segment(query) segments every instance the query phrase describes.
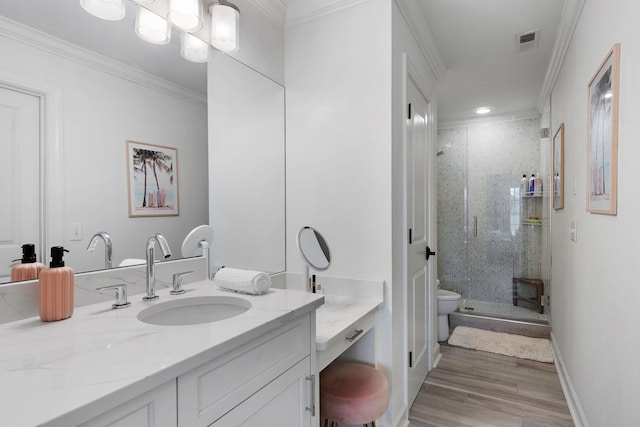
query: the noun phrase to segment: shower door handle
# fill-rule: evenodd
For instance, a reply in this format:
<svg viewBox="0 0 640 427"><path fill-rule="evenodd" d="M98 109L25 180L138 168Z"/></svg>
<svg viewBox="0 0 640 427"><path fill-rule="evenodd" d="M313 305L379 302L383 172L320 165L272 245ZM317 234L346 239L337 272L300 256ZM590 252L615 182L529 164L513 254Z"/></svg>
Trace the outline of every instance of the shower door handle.
<svg viewBox="0 0 640 427"><path fill-rule="evenodd" d="M436 254L436 252L432 251L431 250L429 246L427 246L426 249L426 260L429 260L430 256L435 256Z"/></svg>
<svg viewBox="0 0 640 427"><path fill-rule="evenodd" d="M473 230L474 237L477 237L478 233L478 217L476 216L474 216L474 232Z"/></svg>

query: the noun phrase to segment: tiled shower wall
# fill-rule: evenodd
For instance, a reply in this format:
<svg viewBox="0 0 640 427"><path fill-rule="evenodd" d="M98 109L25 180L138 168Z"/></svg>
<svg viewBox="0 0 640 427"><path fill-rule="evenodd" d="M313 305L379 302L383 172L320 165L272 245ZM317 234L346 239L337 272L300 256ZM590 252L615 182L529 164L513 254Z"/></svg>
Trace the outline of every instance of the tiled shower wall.
<svg viewBox="0 0 640 427"><path fill-rule="evenodd" d="M538 119L519 120L470 125L438 130L438 271L441 287L461 293L467 299L512 304L512 277L541 278L541 246L542 228L539 221L529 219L543 217L543 197L522 197L519 184L523 174L540 173L540 123ZM532 289L526 285L519 293L530 297Z"/></svg>

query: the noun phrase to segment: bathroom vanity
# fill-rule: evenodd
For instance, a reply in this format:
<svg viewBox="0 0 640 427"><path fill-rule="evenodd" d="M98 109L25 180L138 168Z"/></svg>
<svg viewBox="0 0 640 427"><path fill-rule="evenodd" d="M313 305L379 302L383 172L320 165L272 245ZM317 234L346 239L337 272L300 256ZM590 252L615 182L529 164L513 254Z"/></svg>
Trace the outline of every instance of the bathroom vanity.
<svg viewBox="0 0 640 427"><path fill-rule="evenodd" d="M279 425L312 425L315 421L315 355L316 309L324 303L322 295L275 289L262 296L236 295L220 291L208 280L185 285L188 290L184 295L170 296L167 289L158 291L158 302L144 302L139 295L130 296L131 307L113 311L109 302L77 307L72 318L59 322L43 323L36 317L0 325L0 338L4 346L0 358L0 408L4 424L15 426L117 425L122 426L230 426L254 419L273 420ZM139 312L153 305L195 297L227 297L231 295L247 302L252 306L243 313L226 319L202 324L160 326L138 320Z"/></svg>

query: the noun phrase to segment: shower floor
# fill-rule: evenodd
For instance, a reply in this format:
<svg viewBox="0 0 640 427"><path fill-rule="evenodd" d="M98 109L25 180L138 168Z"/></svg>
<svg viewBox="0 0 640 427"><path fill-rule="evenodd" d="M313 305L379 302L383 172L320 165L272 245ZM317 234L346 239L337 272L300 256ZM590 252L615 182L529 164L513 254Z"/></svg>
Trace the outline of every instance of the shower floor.
<svg viewBox="0 0 640 427"><path fill-rule="evenodd" d="M464 299L460 301L460 312L488 315L492 315L514 319L523 319L541 321L548 321L548 314L544 313L540 313L535 309L526 308L510 304L473 300L466 300Z"/></svg>

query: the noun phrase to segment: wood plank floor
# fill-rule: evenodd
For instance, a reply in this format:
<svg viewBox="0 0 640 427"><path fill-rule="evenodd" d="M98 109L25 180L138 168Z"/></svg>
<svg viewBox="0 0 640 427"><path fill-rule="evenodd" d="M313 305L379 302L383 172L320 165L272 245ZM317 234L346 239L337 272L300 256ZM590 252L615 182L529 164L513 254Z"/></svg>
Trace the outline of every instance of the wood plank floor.
<svg viewBox="0 0 640 427"><path fill-rule="evenodd" d="M574 426L560 384L555 365L451 346L442 343L440 348L442 357L437 367L429 373L411 409L409 418L411 427L487 427L491 426L510 427L555 427Z"/></svg>

